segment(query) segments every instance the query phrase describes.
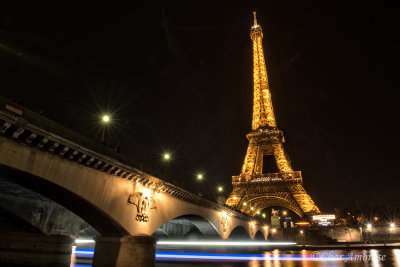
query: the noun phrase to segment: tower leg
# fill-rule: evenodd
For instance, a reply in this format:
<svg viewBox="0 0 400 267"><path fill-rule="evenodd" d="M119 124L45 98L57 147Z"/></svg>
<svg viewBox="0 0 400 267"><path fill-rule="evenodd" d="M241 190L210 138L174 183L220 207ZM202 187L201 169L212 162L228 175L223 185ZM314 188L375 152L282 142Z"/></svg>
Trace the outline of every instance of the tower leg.
<svg viewBox="0 0 400 267"><path fill-rule="evenodd" d="M155 237L149 236L126 236L122 237L100 237L96 239L96 243L93 261L93 267L113 266L118 267L138 266L142 267L153 266L155 265Z"/></svg>

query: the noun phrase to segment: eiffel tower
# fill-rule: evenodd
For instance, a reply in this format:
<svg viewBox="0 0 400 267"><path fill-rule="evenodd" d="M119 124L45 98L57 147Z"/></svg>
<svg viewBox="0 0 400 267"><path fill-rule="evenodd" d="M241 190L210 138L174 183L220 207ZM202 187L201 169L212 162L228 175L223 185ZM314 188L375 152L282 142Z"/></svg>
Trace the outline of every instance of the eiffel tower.
<svg viewBox="0 0 400 267"><path fill-rule="evenodd" d="M254 13L254 24L251 28L250 34L253 44L253 69L254 89L252 131L246 135L249 143L243 166L240 175L232 177L233 190L226 203L228 205L236 208L252 216L259 214L262 209L273 206L277 206L289 209L296 213L302 218L320 213L319 209L314 203L302 185L302 176L301 171L293 171L290 161L283 147L284 139L283 132L277 128L269 87L265 61L263 52L262 43L263 34L261 26L257 23L255 11ZM271 166L275 168L275 173L264 173L264 167Z"/></svg>

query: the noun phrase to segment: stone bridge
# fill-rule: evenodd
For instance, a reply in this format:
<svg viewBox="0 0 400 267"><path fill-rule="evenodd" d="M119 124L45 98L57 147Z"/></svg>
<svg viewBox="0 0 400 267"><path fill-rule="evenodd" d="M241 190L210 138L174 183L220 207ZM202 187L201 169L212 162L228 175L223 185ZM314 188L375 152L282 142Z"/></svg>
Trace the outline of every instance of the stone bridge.
<svg viewBox="0 0 400 267"><path fill-rule="evenodd" d="M127 266L134 262L145 266L154 264L155 246L155 236L174 236L173 231L188 234L193 228L205 238L216 238L225 239L232 238L235 233L247 233L249 239L267 235L264 225L250 217L228 207L202 198L139 169L136 164L129 159L46 118L25 108L16 105L7 99L0 96L0 179L12 185L23 189L17 198L7 198L8 202L1 201L3 209L30 223L42 232L47 233L35 224L35 220L28 220L30 210L25 208L25 203L19 213L12 203L14 199L20 199L29 191L34 192L70 211L95 229L99 234L96 240L93 266ZM181 225L177 229L174 225Z"/></svg>

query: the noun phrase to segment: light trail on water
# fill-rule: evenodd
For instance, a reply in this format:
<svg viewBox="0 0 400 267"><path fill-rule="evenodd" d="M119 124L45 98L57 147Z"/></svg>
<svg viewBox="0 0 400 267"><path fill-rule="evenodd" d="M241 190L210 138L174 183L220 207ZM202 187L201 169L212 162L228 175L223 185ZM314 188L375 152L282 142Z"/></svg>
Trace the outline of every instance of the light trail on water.
<svg viewBox="0 0 400 267"><path fill-rule="evenodd" d="M188 252L182 252L156 251L156 261L195 261L202 262L200 261L217 262L226 261L235 262L262 261L308 261L328 261L332 262L345 261L352 260L348 255L341 255L338 257L329 257L314 255L285 255L275 254L271 255L259 254L236 254L228 253L230 254L212 253ZM77 257L86 258L92 258L94 254L94 248L79 248L74 251L74 255Z"/></svg>
<svg viewBox="0 0 400 267"><path fill-rule="evenodd" d="M294 242L278 242L256 241L171 241L167 240L165 241L159 241L158 240L157 245L162 245L183 246L227 246L232 247L236 246L245 247L243 246L250 247L248 246L254 247L275 246L289 246L296 245L296 243Z"/></svg>

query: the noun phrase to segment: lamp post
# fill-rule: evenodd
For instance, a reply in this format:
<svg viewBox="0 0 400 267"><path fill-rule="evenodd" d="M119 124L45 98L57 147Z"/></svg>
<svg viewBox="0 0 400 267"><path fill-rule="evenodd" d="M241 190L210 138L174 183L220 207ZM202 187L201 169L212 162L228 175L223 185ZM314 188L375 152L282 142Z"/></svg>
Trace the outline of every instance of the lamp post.
<svg viewBox="0 0 400 267"><path fill-rule="evenodd" d="M395 230L395 223L390 223L389 232L389 238L388 238L390 242L392 232Z"/></svg>
<svg viewBox="0 0 400 267"><path fill-rule="evenodd" d="M165 176L165 178L167 178L168 168L168 161L170 161L171 157L172 156L168 153L164 153L163 156Z"/></svg>
<svg viewBox="0 0 400 267"><path fill-rule="evenodd" d="M219 185L217 188L217 192L216 197L218 203L220 204L224 204L226 201L226 200L223 194L222 193L224 189L223 186Z"/></svg>
<svg viewBox="0 0 400 267"><path fill-rule="evenodd" d="M196 176L197 181L200 183L203 179L204 178L202 173L198 173ZM202 183L198 185L198 195L202 197L203 196L202 192L202 188L203 184Z"/></svg>
<svg viewBox="0 0 400 267"><path fill-rule="evenodd" d="M105 131L107 124L109 124L111 120L110 116L108 115L103 115L102 118L103 128L102 133L102 137L101 141L104 146L105 144Z"/></svg>
<svg viewBox="0 0 400 267"><path fill-rule="evenodd" d="M374 240L373 227L371 223L368 223L367 225L367 229L370 233L370 238L373 242Z"/></svg>

